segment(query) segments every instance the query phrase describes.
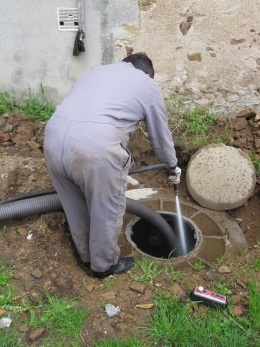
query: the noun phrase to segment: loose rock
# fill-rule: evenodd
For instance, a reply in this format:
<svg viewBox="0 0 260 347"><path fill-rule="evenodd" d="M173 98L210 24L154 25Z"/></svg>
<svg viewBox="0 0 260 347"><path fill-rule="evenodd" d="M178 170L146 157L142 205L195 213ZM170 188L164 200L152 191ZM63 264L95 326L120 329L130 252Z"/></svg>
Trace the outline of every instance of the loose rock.
<svg viewBox="0 0 260 347"><path fill-rule="evenodd" d="M234 129L240 131L241 131L241 130L246 128L248 124L246 119L244 118L237 118L239 119L231 120L231 123Z"/></svg>
<svg viewBox="0 0 260 347"><path fill-rule="evenodd" d="M246 109L236 113L235 116L237 118L244 118L249 119L256 116L256 112L254 111L250 108L249 108L247 109Z"/></svg>
<svg viewBox="0 0 260 347"><path fill-rule="evenodd" d="M38 269L36 269L32 271L31 275L39 279L40 278L43 276L42 272Z"/></svg>
<svg viewBox="0 0 260 347"><path fill-rule="evenodd" d="M152 298L153 294L152 296L152 291L148 289L146 291L145 289L144 295L144 299L148 301Z"/></svg>
<svg viewBox="0 0 260 347"><path fill-rule="evenodd" d="M43 287L44 289L48 289L52 286L52 282L49 280L45 281L44 282Z"/></svg>
<svg viewBox="0 0 260 347"><path fill-rule="evenodd" d="M145 290L145 286L141 283L139 282L135 282L137 283L133 283L130 288L135 291L140 293L143 294Z"/></svg>
<svg viewBox="0 0 260 347"><path fill-rule="evenodd" d="M6 142L10 140L10 138L9 134L3 134L1 135L0 136L0 142Z"/></svg>
<svg viewBox="0 0 260 347"><path fill-rule="evenodd" d="M19 327L19 331L21 332L25 332L29 331L29 328L27 324L23 324Z"/></svg>
<svg viewBox="0 0 260 347"><path fill-rule="evenodd" d="M29 335L29 338L33 341L34 341L40 337L44 333L45 329L41 327L41 328L36 329L36 330Z"/></svg>
<svg viewBox="0 0 260 347"><path fill-rule="evenodd" d="M4 329L10 327L12 320L8 317L4 317L0 319L0 329Z"/></svg>
<svg viewBox="0 0 260 347"><path fill-rule="evenodd" d="M260 112L258 112L255 117L255 121L259 121L260 119Z"/></svg>
<svg viewBox="0 0 260 347"><path fill-rule="evenodd" d="M234 311L233 311L235 316L240 316L244 313L243 312L239 306L235 306L237 307L234 307Z"/></svg>
<svg viewBox="0 0 260 347"><path fill-rule="evenodd" d="M107 304L106 306L105 304L105 311L108 316L111 317L118 315L120 311L119 307L115 307L115 306L111 304Z"/></svg>
<svg viewBox="0 0 260 347"><path fill-rule="evenodd" d="M218 268L218 272L222 274L229 273L231 272L231 269L227 266L222 266Z"/></svg>
<svg viewBox="0 0 260 347"><path fill-rule="evenodd" d="M23 228L18 228L17 231L18 234L22 236L28 235L27 234L27 230Z"/></svg>
<svg viewBox="0 0 260 347"><path fill-rule="evenodd" d="M237 281L237 285L238 283L245 291L247 288L247 287L245 283L239 279L237 279L236 283Z"/></svg>
<svg viewBox="0 0 260 347"><path fill-rule="evenodd" d="M172 287L171 289L174 295L175 295L180 299L184 299L186 296L186 294L184 290L182 290L182 288L178 285L180 284L175 283Z"/></svg>

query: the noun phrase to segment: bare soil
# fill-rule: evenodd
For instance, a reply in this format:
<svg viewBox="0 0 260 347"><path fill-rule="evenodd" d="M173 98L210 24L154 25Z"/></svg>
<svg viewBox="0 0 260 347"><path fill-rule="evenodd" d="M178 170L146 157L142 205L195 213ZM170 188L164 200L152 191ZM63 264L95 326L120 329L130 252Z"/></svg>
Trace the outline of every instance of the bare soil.
<svg viewBox="0 0 260 347"><path fill-rule="evenodd" d="M64 212L55 212L0 222L0 262L16 266L13 271L15 275L13 282L17 286L20 299L27 297L31 300L44 295L44 291L48 290L53 294L71 298L81 295L80 305L90 308L90 313L81 334L85 346L91 346L93 342L105 337L107 338L132 336L132 329L147 323L153 309L141 309L135 305L151 303L156 290L166 290L179 295L182 300L188 300L190 284L213 288L215 281L223 278L227 286L233 281L236 285L231 297L235 306L239 306L245 315L248 307L247 292L248 279L244 272L245 265L260 257L260 246L256 245L260 238L260 205L259 184L257 183L251 198L242 207L227 212L237 221L245 235L249 249L230 265L231 273L222 274L218 273L218 266L197 271L191 268L184 271L182 279L177 282L183 292L178 292L171 282L168 274L162 273L155 283L150 283L143 294L130 289L133 282L129 274L115 275L116 285L107 288L106 281L94 278L91 271L85 269L78 256L73 244ZM21 115L18 110L0 117L0 176L1 182L0 201L26 194L53 189L45 164L42 147L44 130L45 125L26 115ZM130 138L129 147L135 161L133 168L159 163L154 155L144 130L141 126ZM172 188L163 170L154 170L133 176L145 188ZM243 130L235 130L227 120L225 124L220 123L215 126L213 132L220 135L228 125L230 136L230 144L242 149L246 152L251 151L258 153L251 140L251 148L245 148L249 134L243 134ZM176 147L179 164L183 171L180 187L180 199L194 202L187 189L185 181L185 171L190 157L197 148L184 149L176 140ZM120 308L120 315L109 318L104 311L104 306L107 302ZM29 346L33 344L28 337L32 330L26 332L24 345ZM42 338L49 336L46 330L33 346L40 346ZM25 323L29 318L29 312L24 312L20 314ZM253 126L247 121L247 133L252 133ZM134 189L134 186L129 185L129 189Z"/></svg>

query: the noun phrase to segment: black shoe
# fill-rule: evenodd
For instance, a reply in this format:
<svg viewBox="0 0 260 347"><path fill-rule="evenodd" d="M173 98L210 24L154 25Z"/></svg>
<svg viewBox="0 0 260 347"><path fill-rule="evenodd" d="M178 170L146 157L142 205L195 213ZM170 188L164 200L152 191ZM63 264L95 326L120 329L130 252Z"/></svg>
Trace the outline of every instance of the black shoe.
<svg viewBox="0 0 260 347"><path fill-rule="evenodd" d="M91 265L90 262L84 262L84 264L85 268L90 269Z"/></svg>
<svg viewBox="0 0 260 347"><path fill-rule="evenodd" d="M103 272L97 272L93 271L93 273L96 277L101 278L102 278L115 274L122 274L124 273L134 266L135 262L134 263L134 258L130 257L125 257L127 258L119 258L118 264L116 265L111 266L109 269Z"/></svg>

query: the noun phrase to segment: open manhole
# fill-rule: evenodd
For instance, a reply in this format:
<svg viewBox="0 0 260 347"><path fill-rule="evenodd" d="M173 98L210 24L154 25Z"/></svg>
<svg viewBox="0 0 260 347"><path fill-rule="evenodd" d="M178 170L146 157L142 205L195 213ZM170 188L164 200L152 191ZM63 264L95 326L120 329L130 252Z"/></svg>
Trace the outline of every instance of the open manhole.
<svg viewBox="0 0 260 347"><path fill-rule="evenodd" d="M164 262L170 261L174 268L181 269L188 267L200 261L209 266L214 266L221 257L225 259L233 257L239 254L242 250L246 249L247 245L244 235L238 224L225 212L211 210L196 204L182 201L180 201L183 222L185 232L184 236L187 247L187 252L182 252L179 244L180 238L177 234L176 222L177 218L176 209L176 202L171 189L159 189L155 190L149 189L136 189L127 191L126 196L136 200L148 206L162 215L165 220L170 224L176 236L176 246L169 258L169 250L166 243L157 230L149 223L130 213L125 213L124 219L123 230L119 238L119 244L122 256L126 256L130 254L139 259L144 256L151 257L153 261Z"/></svg>
<svg viewBox="0 0 260 347"><path fill-rule="evenodd" d="M177 215L170 213L159 213L167 222L171 226L174 237L174 248L170 249L168 243L154 225L143 219L137 218L133 220L126 233L128 239L130 238L133 243L135 244L137 249L144 253L153 257L165 259L184 255L195 249L198 245L201 239L200 233L196 229L194 224L182 218L183 228L183 237L181 237L179 228ZM184 247L181 241L183 239Z"/></svg>

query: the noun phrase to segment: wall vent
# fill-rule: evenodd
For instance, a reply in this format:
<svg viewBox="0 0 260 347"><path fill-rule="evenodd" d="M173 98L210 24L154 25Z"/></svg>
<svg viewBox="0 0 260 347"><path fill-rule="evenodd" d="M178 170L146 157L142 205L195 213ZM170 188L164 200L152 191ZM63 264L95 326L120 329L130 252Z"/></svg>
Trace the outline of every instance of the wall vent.
<svg viewBox="0 0 260 347"><path fill-rule="evenodd" d="M58 20L58 29L62 31L78 31L79 25L78 9L76 8L57 8Z"/></svg>

